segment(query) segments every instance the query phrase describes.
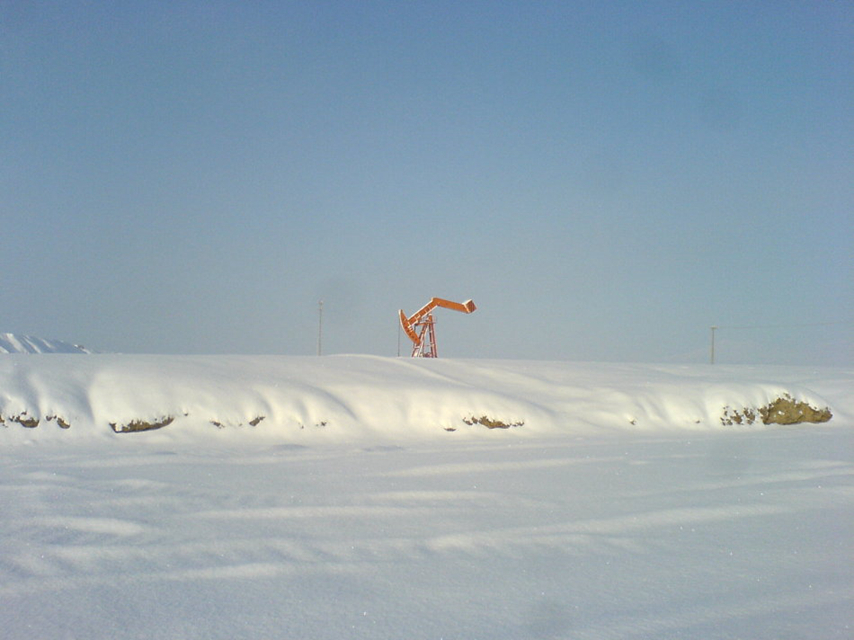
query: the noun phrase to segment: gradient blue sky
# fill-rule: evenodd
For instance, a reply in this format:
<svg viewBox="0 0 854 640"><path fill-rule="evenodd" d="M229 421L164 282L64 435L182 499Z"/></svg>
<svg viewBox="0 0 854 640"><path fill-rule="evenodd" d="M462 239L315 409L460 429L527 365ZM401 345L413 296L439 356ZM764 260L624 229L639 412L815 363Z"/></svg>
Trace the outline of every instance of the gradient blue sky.
<svg viewBox="0 0 854 640"><path fill-rule="evenodd" d="M28 2L0 2L0 309L0 330L68 340L99 350L124 352L314 354L317 340L318 300L324 299L324 352L397 354L397 308L412 312L433 296L476 301L474 315L437 314L440 354L449 357L686 362L708 361L710 325L717 325L719 363L854 364L854 3L846 1L644 2Z"/></svg>

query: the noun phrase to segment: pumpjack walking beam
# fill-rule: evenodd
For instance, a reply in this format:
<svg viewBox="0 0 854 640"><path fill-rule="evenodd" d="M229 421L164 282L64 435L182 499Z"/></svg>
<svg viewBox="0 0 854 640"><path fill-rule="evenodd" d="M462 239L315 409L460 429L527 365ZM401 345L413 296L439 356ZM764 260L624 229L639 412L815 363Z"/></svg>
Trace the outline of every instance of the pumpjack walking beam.
<svg viewBox="0 0 854 640"><path fill-rule="evenodd" d="M476 307L472 300L468 300L463 303L459 303L440 298L434 298L411 316L407 317L403 310L399 311L400 322L403 329L413 344L412 357L424 357L437 358L438 354L435 333L435 325L432 311L438 307L445 308L469 314L475 311Z"/></svg>

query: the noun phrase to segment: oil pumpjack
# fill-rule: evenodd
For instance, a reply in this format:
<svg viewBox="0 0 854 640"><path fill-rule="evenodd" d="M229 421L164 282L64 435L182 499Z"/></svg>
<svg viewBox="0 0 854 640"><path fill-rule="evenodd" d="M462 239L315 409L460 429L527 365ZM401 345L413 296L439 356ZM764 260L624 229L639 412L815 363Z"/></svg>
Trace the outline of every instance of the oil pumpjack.
<svg viewBox="0 0 854 640"><path fill-rule="evenodd" d="M434 320L432 312L438 307L445 308L469 314L476 310L475 304L470 300L460 303L434 297L424 306L408 318L402 309L399 313L401 327L413 344L411 356L416 357L437 358L438 354L435 333Z"/></svg>

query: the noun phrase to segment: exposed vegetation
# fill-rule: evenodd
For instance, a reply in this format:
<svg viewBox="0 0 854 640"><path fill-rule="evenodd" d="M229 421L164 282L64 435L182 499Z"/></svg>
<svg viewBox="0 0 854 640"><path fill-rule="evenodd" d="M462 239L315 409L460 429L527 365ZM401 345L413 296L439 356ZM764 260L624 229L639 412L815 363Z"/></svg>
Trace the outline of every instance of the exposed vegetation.
<svg viewBox="0 0 854 640"><path fill-rule="evenodd" d="M764 424L778 424L782 425L804 423L820 423L827 422L833 417L829 407L819 409L811 406L804 402L797 402L787 394L759 410Z"/></svg>
<svg viewBox="0 0 854 640"><path fill-rule="evenodd" d="M62 417L54 415L49 415L44 418L49 422L55 419L59 427L63 429L67 429L70 428L70 423L63 419Z"/></svg>
<svg viewBox="0 0 854 640"><path fill-rule="evenodd" d="M215 420L211 420L210 423L220 429L226 428L227 426L231 426L242 427L243 423L242 422L235 425L227 425L220 421ZM248 425L254 427L258 425L262 421L266 418L266 416L260 415L249 421L248 420Z"/></svg>
<svg viewBox="0 0 854 640"><path fill-rule="evenodd" d="M470 425L478 424L486 427L489 429L507 429L513 427L524 426L524 420L507 422L498 419L494 419L484 415L477 417L473 416L461 419L465 424ZM448 430L455 430L453 429L445 429Z"/></svg>
<svg viewBox="0 0 854 640"><path fill-rule="evenodd" d="M804 423L825 423L833 417L830 407L818 408L803 401L795 400L790 394L784 394L765 406L736 408L725 406L719 419L724 426L762 424L794 425ZM156 430L170 425L176 418L171 415L165 415L161 418L150 421L135 419L125 424L114 422L107 423L115 433L126 433ZM491 417L485 414L479 415L471 414L461 419L466 426L480 425L489 429L507 429L524 426L525 420L507 420ZM16 415L0 415L0 426L7 427L11 423L16 423L27 429L34 429L40 425L40 418L30 414L25 410ZM228 424L212 419L210 423L220 429L231 427L258 426L267 416L257 415L246 423ZM48 422L54 421L63 430L70 429L71 423L57 414L45 415L44 420ZM329 422L322 420L311 425L316 429L326 427ZM443 427L445 431L454 432L460 427L453 425ZM638 420L631 416L628 421L634 425ZM305 429L306 425L298 422L299 429Z"/></svg>
<svg viewBox="0 0 854 640"><path fill-rule="evenodd" d="M806 423L821 423L829 421L832 417L832 413L829 407L821 409L814 407L803 401L796 401L789 394L784 395L765 406L753 409L747 408L735 410L725 406L721 418L722 425L745 424L749 425L759 420L766 425L771 424L788 425Z"/></svg>
<svg viewBox="0 0 854 640"><path fill-rule="evenodd" d="M115 433L123 433L147 431L159 429L171 424L174 420L174 416L165 416L159 420L151 422L140 420L134 420L124 425L119 425L116 423L108 423Z"/></svg>
<svg viewBox="0 0 854 640"><path fill-rule="evenodd" d="M38 427L40 423L40 419L29 415L27 411L24 411L19 414L12 416L7 416L8 422L15 422L26 428L34 428ZM63 429L67 429L70 428L70 423L61 417L54 415L47 415L44 419L48 422L56 420L59 427ZM6 426L6 419L0 414L0 425Z"/></svg>
<svg viewBox="0 0 854 640"><path fill-rule="evenodd" d="M756 411L752 409L746 408L739 410L734 410L727 406L725 406L721 418L721 423L726 426L731 426L735 424L753 424L756 420Z"/></svg>
<svg viewBox="0 0 854 640"><path fill-rule="evenodd" d="M9 416L8 418L10 422L16 422L22 426L28 428L33 428L37 427L40 423L39 419L28 415L26 411L22 411L19 415L15 416Z"/></svg>
<svg viewBox="0 0 854 640"><path fill-rule="evenodd" d="M314 424L313 426L316 428L321 428L327 426L328 422L324 420ZM305 425L301 423L300 424L300 429L304 429Z"/></svg>

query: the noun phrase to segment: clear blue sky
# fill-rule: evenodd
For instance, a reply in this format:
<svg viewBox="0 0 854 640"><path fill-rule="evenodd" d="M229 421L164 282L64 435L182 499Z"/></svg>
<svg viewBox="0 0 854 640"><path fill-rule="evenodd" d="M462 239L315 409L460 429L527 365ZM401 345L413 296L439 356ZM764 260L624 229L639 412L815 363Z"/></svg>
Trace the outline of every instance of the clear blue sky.
<svg viewBox="0 0 854 640"><path fill-rule="evenodd" d="M412 312L434 296L477 302L476 314L437 313L440 354L447 357L689 362L708 361L710 325L718 325L718 361L852 365L854 354L854 4L848 1L593 2L32 2L0 2L0 330L74 341L105 352L315 354L319 300L324 299L324 352L397 354L397 308Z"/></svg>

